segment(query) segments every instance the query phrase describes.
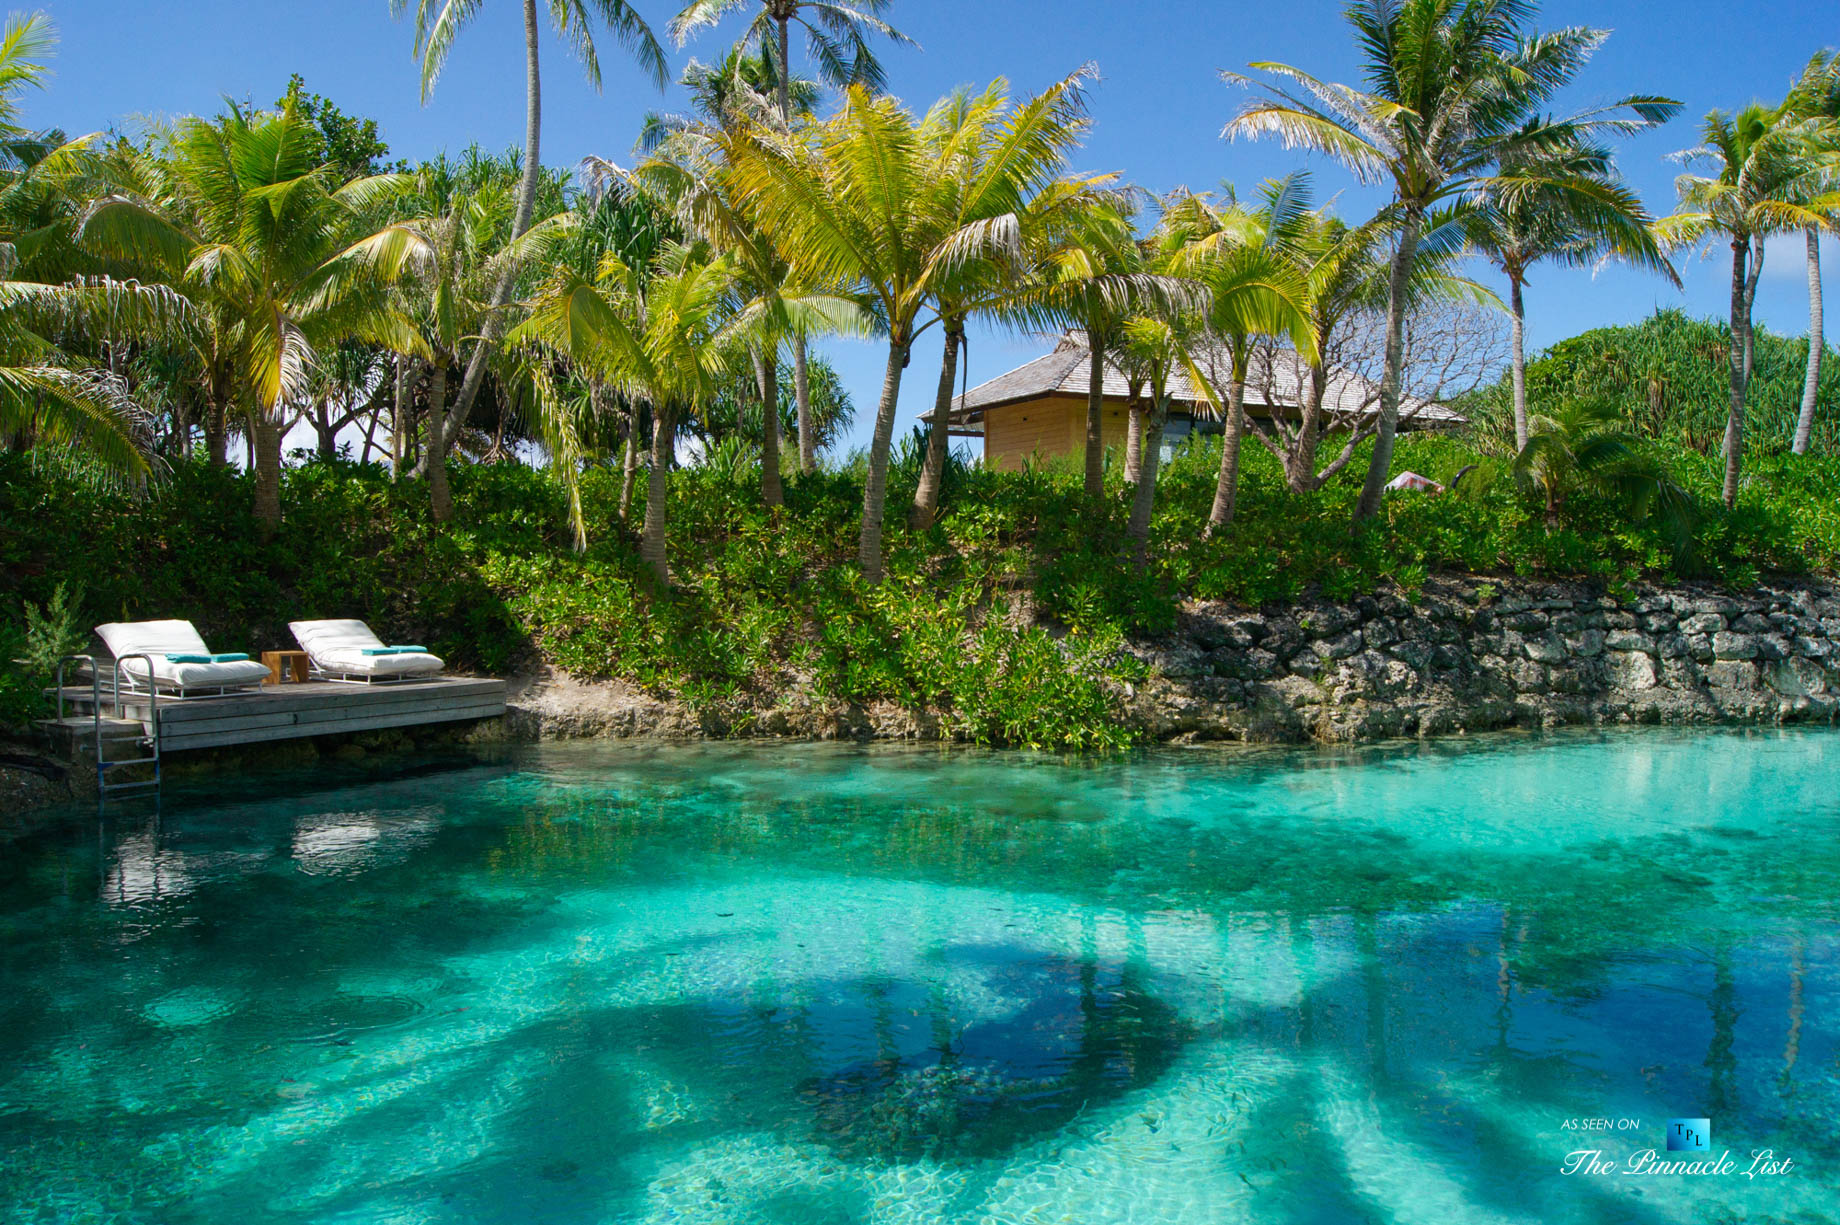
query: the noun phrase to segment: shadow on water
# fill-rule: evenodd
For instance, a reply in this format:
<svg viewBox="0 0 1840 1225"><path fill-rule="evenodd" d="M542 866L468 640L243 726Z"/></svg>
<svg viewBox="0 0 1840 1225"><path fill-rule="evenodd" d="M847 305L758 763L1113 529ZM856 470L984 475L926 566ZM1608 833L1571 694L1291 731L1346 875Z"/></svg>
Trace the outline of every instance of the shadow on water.
<svg viewBox="0 0 1840 1225"><path fill-rule="evenodd" d="M89 830L58 829L15 849L0 874L0 1153L16 1173L0 1202L25 1212L152 1212L168 1221L411 1215L429 1221L671 1218L680 1195L755 1220L863 1219L862 1181L893 1168L955 1171L953 1210L973 1218L1029 1168L1103 1179L1111 1159L1147 1187L1162 1168L1260 1206L1261 1219L1515 1218L1553 1191L1558 1120L1582 1113L1715 1116L1726 1142L1795 1151L1826 1180L1840 1153L1822 1122L1838 1110L1840 825L1825 741L1805 737L1579 738L1537 748L1523 738L1472 749L1216 755L1170 752L1070 767L1008 754L580 746L255 799L206 790ZM1684 1218L1679 1207L1567 1179L1567 1219L1647 1223ZM1129 1212L1077 1208L1061 1183L1042 1208L1093 1221Z"/></svg>

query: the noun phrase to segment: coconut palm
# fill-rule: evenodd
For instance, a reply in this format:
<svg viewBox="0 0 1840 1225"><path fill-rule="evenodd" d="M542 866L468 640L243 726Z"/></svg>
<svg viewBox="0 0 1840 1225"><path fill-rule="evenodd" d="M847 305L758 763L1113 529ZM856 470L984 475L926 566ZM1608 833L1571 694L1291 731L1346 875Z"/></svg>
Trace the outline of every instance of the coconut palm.
<svg viewBox="0 0 1840 1225"><path fill-rule="evenodd" d="M1546 117L1541 108L1577 76L1607 33L1577 26L1537 35L1526 28L1536 9L1524 0L1361 0L1344 10L1361 48L1368 89L1324 82L1298 69L1278 63L1252 64L1288 84L1269 85L1266 96L1249 102L1222 132L1227 137L1275 135L1287 145L1321 151L1343 162L1364 182L1390 183L1397 230L1389 283L1378 427L1356 519L1377 515L1390 467L1402 388L1405 319L1411 273L1420 238L1438 223L1432 213L1499 177L1504 164L1520 166L1513 190L1525 193L1545 184L1568 197L1582 216L1601 214L1606 203L1590 184L1544 179L1528 155L1611 132L1633 131L1665 119L1678 104L1660 97L1633 96L1565 118Z"/></svg>
<svg viewBox="0 0 1840 1225"><path fill-rule="evenodd" d="M1144 252L1134 226L1139 203L1136 193L1119 190L1080 212L1039 273L1043 306L1083 332L1089 354L1089 378L1083 460L1083 490L1089 498L1098 498L1103 492L1104 441L1103 436L1104 369L1122 343L1123 324L1133 315L1134 289L1144 276Z"/></svg>
<svg viewBox="0 0 1840 1225"><path fill-rule="evenodd" d="M796 334L781 302L786 293L795 292L790 267L747 215L735 207L733 186L728 172L738 131L770 118L769 104L757 86L772 83L773 62L764 55L752 57L738 44L715 69L692 62L682 79L692 98L694 117L649 115L640 143L652 147L652 156L634 172L634 180L676 210L683 225L721 250L732 253L747 282L749 296L772 313L777 334L767 336L752 357L755 384L762 410L761 487L763 501L770 506L783 505L779 432L779 345ZM794 82L793 95L808 101L816 91L806 82ZM616 167L596 162L595 171L603 177L619 177Z"/></svg>
<svg viewBox="0 0 1840 1225"><path fill-rule="evenodd" d="M1306 278L1290 253L1291 237L1307 217L1307 178L1294 175L1265 183L1258 208L1243 207L1231 194L1217 207L1206 196L1179 192L1164 204L1163 227L1178 245L1175 267L1207 288L1206 327L1190 362L1207 383L1223 415L1223 447L1214 497L1203 539L1230 524L1235 511L1240 455L1246 425L1244 394L1254 335L1289 335L1306 362L1315 357ZM1224 345L1229 369L1218 372L1211 357Z"/></svg>
<svg viewBox="0 0 1840 1225"><path fill-rule="evenodd" d="M736 311L738 275L728 256L710 257L703 244L674 244L664 249L651 269L634 268L609 253L591 278L569 268L558 268L538 293L528 318L514 334L514 339L541 342L599 380L650 403L654 422L641 554L661 585L668 582L666 488L674 450L674 428L679 415L697 411L723 392L727 380L745 365L759 314Z"/></svg>
<svg viewBox="0 0 1840 1225"><path fill-rule="evenodd" d="M1753 352L1752 311L1763 264L1765 239L1770 235L1824 226L1834 203L1824 196L1832 170L1831 156L1820 148L1821 123L1753 104L1734 114L1714 110L1704 119L1702 144L1673 156L1685 165L1706 167L1709 174L1684 173L1676 180L1679 208L1655 224L1664 245L1682 247L1724 238L1732 251L1728 354L1729 405L1723 447L1725 463L1723 499L1727 508L1735 504L1741 471L1746 402Z"/></svg>
<svg viewBox="0 0 1840 1225"><path fill-rule="evenodd" d="M1618 499L1633 518L1642 519L1652 514L1663 515L1683 538L1691 530L1692 512L1689 498L1643 450L1639 439L1615 405L1604 400L1567 400L1551 411L1533 416L1528 441L1519 447L1509 468L1517 486L1540 497L1548 529L1558 526L1566 498L1578 489L1588 488Z"/></svg>
<svg viewBox="0 0 1840 1225"><path fill-rule="evenodd" d="M865 576L873 583L882 575L881 538L891 437L901 378L915 336L939 319L922 320L939 288L973 262L1013 252L1017 233L1012 214L991 211L967 224L957 225L957 200L921 127L900 103L852 85L836 115L795 134L759 130L743 133L731 166L739 204L810 284L850 286L876 317L887 338L888 352L865 478L859 557ZM1085 121L1059 105L1017 107L1015 138L991 156L987 172L993 182L1021 188L1058 177L1068 151L1077 143Z"/></svg>
<svg viewBox="0 0 1840 1225"><path fill-rule="evenodd" d="M1019 155L1045 130L1077 134L1085 126L1082 87L1089 74L1084 69L1024 103L1013 105L1001 80L975 95L963 90L937 102L920 125L926 160L937 177L938 199L952 231L968 234L985 225L994 239L983 252L940 274L933 287L933 307L946 333L939 385L909 522L919 529L929 527L936 516L947 456L953 384L968 318L990 315L1041 322L1038 270L1063 248L1067 237L1080 234L1111 176L1088 178L1050 177L1055 165L1036 156Z"/></svg>
<svg viewBox="0 0 1840 1225"><path fill-rule="evenodd" d="M680 47L699 29L716 24L727 15L745 7L758 6L737 47L753 42L773 67L772 82L781 124L790 128L795 115L810 108L811 100L800 98L799 83L791 73L789 58L790 26L795 23L805 30L808 56L823 81L839 89L857 84L878 92L885 84L885 74L871 43L873 35L912 45L911 41L882 18L891 0L860 0L846 5L826 0L692 0L671 20L670 33ZM805 336L792 337L800 471L813 471L816 461L815 432L811 412Z"/></svg>
<svg viewBox="0 0 1840 1225"><path fill-rule="evenodd" d="M601 75L593 28L597 19L629 50L648 77L662 90L668 74L663 50L642 16L624 0L545 0L553 28L575 51L591 84L599 90ZM522 0L526 66L526 128L521 179L509 235L514 242L529 229L533 221L541 169L540 153L541 97L538 0ZM460 32L478 13L485 0L414 0L414 53L421 62L421 97L426 102ZM516 267L507 262L492 293L484 329L470 356L454 413L463 422L468 415L483 383L489 359L503 326L503 310L512 297ZM392 16L399 18L411 7L412 0L389 0Z"/></svg>
<svg viewBox="0 0 1840 1225"><path fill-rule="evenodd" d="M423 351L413 327L389 302L387 284L407 269L413 245L372 234L359 239L361 219L405 187L401 176L374 176L339 185L327 167L316 164L317 135L291 110L250 113L234 107L220 120L188 119L175 128L158 175L146 182L158 195L112 192L85 209L78 240L91 249L185 292L205 317L200 349L219 409L236 402L247 412L254 450L256 514L265 525L279 523L280 446L289 406L305 392L317 349L351 338L406 352Z"/></svg>
<svg viewBox="0 0 1840 1225"><path fill-rule="evenodd" d="M0 438L24 444L50 444L65 448L114 477L141 477L149 472L152 459L151 419L116 375L72 356L60 346L78 337L106 340L167 333L183 325L185 302L167 288L92 278L57 285L22 281L0 272ZM10 244L0 244L0 261L12 258Z"/></svg>
<svg viewBox="0 0 1840 1225"><path fill-rule="evenodd" d="M1840 153L1840 59L1825 50L1814 55L1795 84L1785 106L1796 117L1817 121L1821 126L1815 138L1823 153ZM1792 454L1805 454L1809 447L1825 346L1820 255L1821 226L1805 227L1806 267L1809 289L1809 342L1803 394L1792 444ZM1836 215L1830 210L1826 227L1831 233L1836 227Z"/></svg>
<svg viewBox="0 0 1840 1225"><path fill-rule="evenodd" d="M1529 431L1525 376L1524 291L1530 269L1541 262L1586 266L1614 258L1661 274L1678 287L1680 279L1655 240L1648 211L1616 173L1608 149L1594 144L1540 151L1533 157L1532 176L1522 176L1513 162L1503 165L1503 174L1483 186L1465 223L1470 243L1484 254L1508 280L1511 323L1511 386L1517 447L1526 447ZM1580 201L1589 201L1590 208L1578 208Z"/></svg>

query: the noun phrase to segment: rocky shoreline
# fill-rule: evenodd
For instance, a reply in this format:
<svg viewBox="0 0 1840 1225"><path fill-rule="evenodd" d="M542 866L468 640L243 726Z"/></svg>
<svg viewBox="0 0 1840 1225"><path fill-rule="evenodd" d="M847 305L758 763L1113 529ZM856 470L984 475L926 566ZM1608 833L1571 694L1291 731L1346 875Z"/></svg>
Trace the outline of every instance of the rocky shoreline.
<svg viewBox="0 0 1840 1225"><path fill-rule="evenodd" d="M1648 588L1623 598L1577 584L1474 578L1434 579L1414 594L1387 593L1340 602L1313 600L1260 610L1204 602L1184 606L1172 634L1127 647L1145 666L1148 678L1115 693L1120 716L1153 741L1353 742L1572 725L1833 722L1840 713L1840 590L1823 581L1766 584L1742 593L1692 587ZM938 740L941 719L892 704L819 704L794 690L771 706L702 710L625 685L548 673L513 681L506 717L473 725L290 743L290 758L321 756L344 760L443 743L639 737L670 739L771 736L826 740ZM44 758L0 764L0 814L81 798L82 774Z"/></svg>

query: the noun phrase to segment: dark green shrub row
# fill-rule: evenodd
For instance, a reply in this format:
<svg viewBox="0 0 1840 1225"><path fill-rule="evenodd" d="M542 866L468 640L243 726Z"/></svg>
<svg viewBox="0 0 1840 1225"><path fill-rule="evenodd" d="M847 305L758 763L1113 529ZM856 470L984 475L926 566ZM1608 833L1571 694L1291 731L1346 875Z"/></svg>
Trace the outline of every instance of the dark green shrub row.
<svg viewBox="0 0 1840 1225"><path fill-rule="evenodd" d="M1750 583L1762 573L1831 570L1840 554L1840 462L1824 456L1755 458L1735 513L1717 506L1718 460L1681 447L1661 452L1669 470L1700 506L1698 533L1684 552L1657 526L1633 522L1611 502L1580 491L1554 529L1504 481L1477 499L1396 495L1379 523L1351 532L1352 478L1310 495L1291 494L1271 456L1249 443L1235 527L1213 541L1200 541L1218 461L1218 442L1201 442L1176 453L1160 485L1152 564L1142 573L1123 563L1125 502L1117 475L1103 503L1088 503L1072 469L1048 467L1014 475L954 466L941 522L924 534L900 526L915 466L909 453L890 492L889 580L867 588L852 565L861 488L851 475L828 473L790 482L784 511L767 512L743 470L674 472L670 508L675 589L660 595L647 582L632 533L617 522L618 474L594 471L583 484L592 545L581 555L570 550L563 491L549 474L513 464L455 469L456 521L440 531L428 520L425 489L359 465L310 463L287 472L283 528L265 540L251 517L249 482L235 472L183 465L141 497L96 491L35 467L28 455L0 455L0 621L17 627L26 601L45 603L61 580L80 582L84 624L119 618L189 617L219 649L256 650L290 644L285 622L302 617L361 616L393 639L427 642L459 666L503 674L549 662L585 677L615 677L701 705L757 707L793 690L840 702L891 702L936 712L956 734L982 742L1091 747L1122 742L1108 687L1133 675L1121 638L1167 630L1182 596L1263 604L1317 590L1339 599L1391 582L1411 591L1435 572L1581 577L1620 587L1645 576ZM1404 437L1397 464L1443 480L1478 457L1462 437Z"/></svg>

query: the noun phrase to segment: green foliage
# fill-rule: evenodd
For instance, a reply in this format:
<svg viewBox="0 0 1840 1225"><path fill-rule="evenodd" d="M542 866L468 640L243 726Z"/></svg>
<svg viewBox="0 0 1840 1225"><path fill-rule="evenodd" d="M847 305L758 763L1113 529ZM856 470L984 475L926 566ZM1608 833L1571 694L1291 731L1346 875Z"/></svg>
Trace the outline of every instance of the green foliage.
<svg viewBox="0 0 1840 1225"><path fill-rule="evenodd" d="M1666 309L1635 325L1594 329L1555 344L1529 361L1527 373L1529 402L1534 406L1570 399L1602 399L1616 405L1643 436L1710 454L1721 446L1729 402L1728 364L1729 327L1721 322L1692 319L1677 309ZM1753 371L1747 394L1746 459L1789 451L1803 392L1808 346L1806 338L1776 336L1761 327L1756 328ZM1840 354L1830 349L1823 361L1812 447L1826 453L1840 452ZM1490 429L1513 438L1506 375L1500 384L1473 398L1464 409Z"/></svg>
<svg viewBox="0 0 1840 1225"><path fill-rule="evenodd" d="M714 729L747 730L746 718L798 693L832 705L897 705L936 719L947 734L985 743L1093 750L1128 742L1115 695L1144 672L1123 641L1169 631L1181 597L1258 604L1316 592L1342 600L1392 583L1411 593L1436 572L1582 577L1620 590L1636 579L1706 578L1742 585L1767 572L1832 571L1840 561L1840 457L1760 455L1732 513L1719 506L1719 461L1682 447L1654 443L1650 457L1694 504L1699 520L1692 548L1680 551L1661 521L1636 518L1615 491L1578 485L1549 527L1542 501L1502 479L1471 497L1392 494L1379 521L1351 532L1353 480L1304 496L1290 491L1270 454L1246 448L1237 520L1228 531L1202 542L1218 461L1218 439L1191 438L1165 467L1148 568L1125 565L1127 504L1116 472L1100 502L1086 500L1075 465L1057 462L1010 475L954 461L940 520L924 533L901 526L919 466L916 453L891 464L885 582L866 585L853 563L861 476L827 471L788 481L783 510L762 507L740 447L722 463L673 471L670 480L673 588L659 593L638 556L636 526L618 522L619 472L596 466L580 478L591 547L574 553L564 486L551 474L514 464L455 466L455 520L443 532L428 522L425 488L349 462L311 463L285 473L284 521L266 544L256 530L247 476L186 462L141 498L79 482L24 455L0 455L0 602L12 657L24 651L24 603L50 603L42 619L85 626L113 618L189 617L218 649L255 651L289 644L286 621L303 617L362 616L389 640L426 642L461 668L507 673L549 663L585 678L611 678L689 702ZM1397 464L1443 481L1485 456L1464 436L1403 435ZM58 584L80 574L86 586L57 597Z"/></svg>
<svg viewBox="0 0 1840 1225"><path fill-rule="evenodd" d="M82 587L60 579L43 606L28 601L24 605L23 625L0 620L0 728L21 728L47 713L43 690L54 681L59 659L82 650L89 636L82 624Z"/></svg>
<svg viewBox="0 0 1840 1225"><path fill-rule="evenodd" d="M316 131L319 141L318 160L332 167L345 179L376 174L385 170L407 171L407 162L385 163L390 148L381 138L375 119L362 119L348 114L325 96L307 91L302 75L295 73L290 76L287 88L275 107L281 111L291 106Z"/></svg>

